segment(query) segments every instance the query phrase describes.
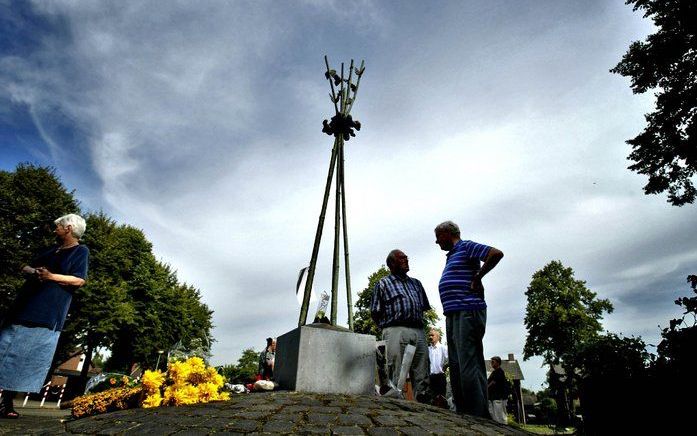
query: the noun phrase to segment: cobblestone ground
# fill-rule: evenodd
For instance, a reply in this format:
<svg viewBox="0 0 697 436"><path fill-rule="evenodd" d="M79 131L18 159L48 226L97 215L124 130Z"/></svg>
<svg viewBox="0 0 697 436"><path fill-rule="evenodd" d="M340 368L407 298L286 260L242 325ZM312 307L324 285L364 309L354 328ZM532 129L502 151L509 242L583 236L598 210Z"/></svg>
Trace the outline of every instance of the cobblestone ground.
<svg viewBox="0 0 697 436"><path fill-rule="evenodd" d="M30 422L34 417L23 417L11 424L12 429L6 427L7 421L0 423L0 432L5 429L12 434L146 434L154 435L259 434L365 435L511 435L524 433L488 420L466 416L460 417L449 411L408 401L365 396L351 396L327 394L307 394L291 392L274 392L240 395L235 396L229 401L190 406L126 410L62 423L57 419Z"/></svg>

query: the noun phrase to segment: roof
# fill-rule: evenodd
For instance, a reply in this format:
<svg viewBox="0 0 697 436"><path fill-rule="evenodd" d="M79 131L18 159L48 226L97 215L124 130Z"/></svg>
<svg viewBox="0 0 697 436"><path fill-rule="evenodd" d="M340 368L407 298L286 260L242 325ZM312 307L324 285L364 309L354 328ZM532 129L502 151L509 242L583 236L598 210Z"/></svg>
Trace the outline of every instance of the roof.
<svg viewBox="0 0 697 436"><path fill-rule="evenodd" d="M510 354L508 359L502 359L501 363L501 367L509 379L516 380L524 380L524 377L518 361L514 359L510 360L512 356ZM489 375L493 370L490 359L485 361L487 375Z"/></svg>
<svg viewBox="0 0 697 436"><path fill-rule="evenodd" d="M80 377L81 371L57 368L52 374L52 376ZM101 369L97 369L91 368L88 373L86 377L90 378L95 376L101 372Z"/></svg>

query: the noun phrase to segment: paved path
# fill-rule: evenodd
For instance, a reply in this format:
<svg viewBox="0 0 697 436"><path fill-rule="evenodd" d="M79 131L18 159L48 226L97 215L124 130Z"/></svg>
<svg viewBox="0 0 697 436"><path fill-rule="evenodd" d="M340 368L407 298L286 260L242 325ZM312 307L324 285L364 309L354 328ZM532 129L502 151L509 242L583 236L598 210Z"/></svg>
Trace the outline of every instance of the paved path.
<svg viewBox="0 0 697 436"><path fill-rule="evenodd" d="M61 422L70 418L70 411L57 409L54 403L47 403L45 407L40 407L40 402L36 401L28 401L26 407L22 407L22 398L17 398L14 403L17 410L21 415L19 419L10 420L6 419L0 419L0 435L42 434L54 434L64 432L64 424Z"/></svg>
<svg viewBox="0 0 697 436"><path fill-rule="evenodd" d="M138 434L161 435L252 434L363 435L511 435L524 433L488 420L466 416L460 417L449 411L408 401L365 396L351 396L328 394L310 394L290 392L272 392L236 395L229 401L190 406L127 410L61 423L59 416L43 418L26 413L18 420L10 422L3 419L0 423L0 434Z"/></svg>

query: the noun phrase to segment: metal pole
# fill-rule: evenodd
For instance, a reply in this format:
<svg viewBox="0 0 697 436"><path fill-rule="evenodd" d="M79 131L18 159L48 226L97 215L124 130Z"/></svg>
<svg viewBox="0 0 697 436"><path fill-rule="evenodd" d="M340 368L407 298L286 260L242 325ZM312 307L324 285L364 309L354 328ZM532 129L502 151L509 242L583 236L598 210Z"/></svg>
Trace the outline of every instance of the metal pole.
<svg viewBox="0 0 697 436"><path fill-rule="evenodd" d="M62 387L61 391L60 392L56 407L59 408L60 408L60 404L62 400L63 395L67 384L66 382Z"/></svg>
<svg viewBox="0 0 697 436"><path fill-rule="evenodd" d="M332 151L324 196L323 203L317 228L313 250L308 270L308 274L305 286L303 300L298 325L299 327L306 324L308 310L311 291L315 272L318 254L324 222L330 189L333 176L337 153L339 139L335 137L334 145Z"/></svg>
<svg viewBox="0 0 697 436"><path fill-rule="evenodd" d="M332 94L332 97L335 109L335 114L339 114L339 107L338 109L337 102L334 100L335 96L335 92L334 90L333 79L329 77L329 81ZM325 58L324 56L326 67L329 73L330 69L328 61L328 58L325 54Z"/></svg>
<svg viewBox="0 0 697 436"><path fill-rule="evenodd" d="M48 382L45 386L45 390L39 407L43 407L49 391L50 386L50 382Z"/></svg>
<svg viewBox="0 0 697 436"><path fill-rule="evenodd" d="M334 241L333 252L332 275L332 285L331 314L330 321L332 325L337 325L338 293L339 271L339 265L340 237L339 233L340 225L340 191L341 187L340 182L340 170L337 168L335 190L335 218ZM341 79L339 92L340 98L340 110L343 115L346 107L346 100L344 90L344 64L341 62L341 72L340 77ZM337 162L339 153L343 146L343 137L337 136Z"/></svg>
<svg viewBox="0 0 697 436"><path fill-rule="evenodd" d="M350 278L349 255L349 250L347 230L345 193L344 172L344 148L342 143L339 153L339 164L338 172L340 176L341 192L341 205L342 213L343 235L344 248L345 274L347 297L348 319L349 328L352 332L354 330L353 321L352 304L351 283Z"/></svg>
<svg viewBox="0 0 697 436"><path fill-rule="evenodd" d="M522 424L526 425L526 418L524 402L523 397L522 388L522 384L518 381L519 387L519 394L521 410L522 420Z"/></svg>
<svg viewBox="0 0 697 436"><path fill-rule="evenodd" d="M332 276L332 291L331 312L331 316L330 320L332 325L337 325L338 294L339 272L340 230L340 208L341 190L340 179L340 160L336 174L335 199L335 218L334 241ZM339 151L343 148L343 139L339 139L338 147Z"/></svg>

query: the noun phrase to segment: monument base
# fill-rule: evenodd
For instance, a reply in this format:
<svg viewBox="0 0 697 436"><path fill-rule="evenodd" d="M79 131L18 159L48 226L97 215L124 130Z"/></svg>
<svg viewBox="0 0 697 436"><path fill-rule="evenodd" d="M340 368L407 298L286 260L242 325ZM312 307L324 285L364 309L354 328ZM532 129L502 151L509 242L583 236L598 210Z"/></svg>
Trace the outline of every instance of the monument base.
<svg viewBox="0 0 697 436"><path fill-rule="evenodd" d="M343 328L324 324L310 324L295 329L277 338L274 372L274 380L283 389L305 392L351 394L369 394L374 392L375 376L375 347L376 341L374 336L355 333Z"/></svg>

